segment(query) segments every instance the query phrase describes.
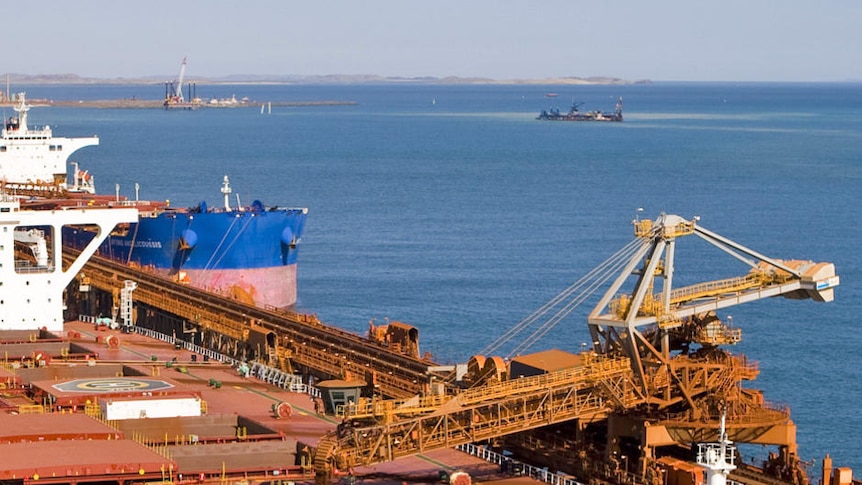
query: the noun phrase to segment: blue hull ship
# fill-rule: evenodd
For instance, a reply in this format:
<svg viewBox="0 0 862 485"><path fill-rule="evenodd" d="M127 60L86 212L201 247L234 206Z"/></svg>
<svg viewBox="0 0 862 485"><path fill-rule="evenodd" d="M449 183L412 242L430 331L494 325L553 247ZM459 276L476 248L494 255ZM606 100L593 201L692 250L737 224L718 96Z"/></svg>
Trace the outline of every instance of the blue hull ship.
<svg viewBox="0 0 862 485"><path fill-rule="evenodd" d="M147 202L138 202L139 222L118 226L99 248L100 256L157 273L211 292L259 306L288 307L296 302L296 276L298 245L306 222L307 209L268 207L257 201L247 208L208 208L204 202L192 209L155 208ZM67 238L74 246L84 247L94 234L83 228L69 228Z"/></svg>
<svg viewBox="0 0 862 485"><path fill-rule="evenodd" d="M296 302L296 271L298 244L302 236L307 214L306 208L265 207L259 200L246 207L230 207L231 190L228 177L224 177L221 193L225 196L223 206L211 209L203 202L193 208L171 208L166 202L132 201L96 193L93 177L75 164L70 185L66 169L68 157L80 147L98 145L98 137L78 138L53 137L50 128L30 129L27 125L28 106L20 93L15 108L18 114L7 121L0 139L0 174L7 189L36 196L25 202L31 207L55 208L64 206L113 207L134 207L138 209L138 222L118 226L99 248L100 255L122 263L139 267L193 286L259 306L288 307ZM82 247L94 237L90 227L66 227L64 240L74 247ZM42 165L31 163L33 159L45 160Z"/></svg>

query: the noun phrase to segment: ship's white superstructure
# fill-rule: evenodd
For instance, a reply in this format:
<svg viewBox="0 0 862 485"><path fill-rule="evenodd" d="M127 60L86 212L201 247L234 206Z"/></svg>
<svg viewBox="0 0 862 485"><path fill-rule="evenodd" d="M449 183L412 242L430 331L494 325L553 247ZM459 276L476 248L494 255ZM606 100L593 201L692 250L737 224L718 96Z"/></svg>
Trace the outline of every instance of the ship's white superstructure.
<svg viewBox="0 0 862 485"><path fill-rule="evenodd" d="M0 330L33 330L42 328L63 332L63 291L117 224L137 221L138 213L136 209L88 208L76 208L52 210L22 210L18 199L0 192ZM97 227L97 235L82 251L72 264L65 266L62 259L62 228L66 225L91 225Z"/></svg>
<svg viewBox="0 0 862 485"><path fill-rule="evenodd" d="M698 444L697 464L703 467L706 471L706 485L719 485L736 484L726 478L730 472L737 468L734 463L735 459L735 452L736 448L728 438L726 431L726 413L723 409L721 419L719 433L719 440L715 443L702 443Z"/></svg>
<svg viewBox="0 0 862 485"><path fill-rule="evenodd" d="M49 126L29 128L28 123L28 112L31 107L26 102L24 93L18 93L14 109L17 114L5 120L0 140L0 173L8 189L22 188L52 190L67 188L67 170L68 158L81 147L99 145L98 136L69 138L63 137L54 137Z"/></svg>

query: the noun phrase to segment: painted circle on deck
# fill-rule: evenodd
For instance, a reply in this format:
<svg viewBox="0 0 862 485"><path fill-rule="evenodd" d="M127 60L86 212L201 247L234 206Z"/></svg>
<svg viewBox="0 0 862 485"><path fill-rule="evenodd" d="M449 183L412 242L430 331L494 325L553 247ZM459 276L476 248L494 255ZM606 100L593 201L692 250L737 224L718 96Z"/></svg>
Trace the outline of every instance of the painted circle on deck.
<svg viewBox="0 0 862 485"><path fill-rule="evenodd" d="M145 392L169 389L175 387L166 381L155 379L145 379L130 377L114 377L110 378L101 378L79 379L52 385L57 391L68 392L90 393L91 394L137 391Z"/></svg>

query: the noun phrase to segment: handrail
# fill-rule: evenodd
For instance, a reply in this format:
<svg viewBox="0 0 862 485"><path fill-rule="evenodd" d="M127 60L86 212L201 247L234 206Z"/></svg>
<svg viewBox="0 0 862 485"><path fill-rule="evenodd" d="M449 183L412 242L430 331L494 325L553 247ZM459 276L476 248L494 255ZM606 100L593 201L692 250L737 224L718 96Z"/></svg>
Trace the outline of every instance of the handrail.
<svg viewBox="0 0 862 485"><path fill-rule="evenodd" d="M569 475L558 472L553 472L545 468L536 467L508 457L493 451L483 446L479 446L469 443L456 446L458 450L468 454L485 460L490 463L494 463L506 468L512 474L527 476L545 483L552 485L585 485ZM522 472L515 471L520 468Z"/></svg>

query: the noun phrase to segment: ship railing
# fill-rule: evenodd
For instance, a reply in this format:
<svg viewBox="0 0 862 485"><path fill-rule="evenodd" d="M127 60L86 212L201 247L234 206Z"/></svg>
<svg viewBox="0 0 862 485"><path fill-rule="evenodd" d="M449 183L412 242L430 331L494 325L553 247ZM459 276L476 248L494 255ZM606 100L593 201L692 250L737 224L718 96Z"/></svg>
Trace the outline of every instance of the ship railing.
<svg viewBox="0 0 862 485"><path fill-rule="evenodd" d="M22 273L26 274L35 273L50 273L54 272L54 265L40 266L36 266L29 262L15 261L15 269L16 273Z"/></svg>
<svg viewBox="0 0 862 485"><path fill-rule="evenodd" d="M456 449L489 462L499 465L500 469L513 475L527 476L539 481L552 485L584 485L583 483L576 480L570 475L559 472L550 471L549 469L534 466L518 461L489 449L486 447L469 443L456 446Z"/></svg>
<svg viewBox="0 0 862 485"><path fill-rule="evenodd" d="M285 372L279 369L270 367L260 363L256 362L251 367L250 375L270 384L294 392L307 394L314 397L322 397L319 390L302 382L302 376Z"/></svg>
<svg viewBox="0 0 862 485"><path fill-rule="evenodd" d="M207 360L211 360L235 366L239 366L242 361L190 342L179 339L171 335L164 334L147 328L132 325L128 326L126 330L174 345L175 348L182 348L201 355Z"/></svg>
<svg viewBox="0 0 862 485"><path fill-rule="evenodd" d="M294 392L306 394L318 398L322 396L321 391L316 387L303 383L301 376L284 372L280 370L257 363L253 363L249 375L275 386ZM190 342L179 339L171 335L164 334L150 329L132 325L128 327L130 331L171 344L178 348L182 348L203 356L207 359L228 364L236 368L245 362ZM85 316L81 315L78 319L84 321Z"/></svg>
<svg viewBox="0 0 862 485"><path fill-rule="evenodd" d="M85 323L91 323L95 324L96 323L102 318L104 317L100 316L90 315L83 314L79 314L77 317L77 321L79 321Z"/></svg>
<svg viewBox="0 0 862 485"><path fill-rule="evenodd" d="M752 406L747 408L743 411L733 413L727 417L727 422L729 426L772 425L783 423L790 419L790 408L786 404L763 401L757 406ZM709 423L716 428L718 424L718 415L704 415L699 422L694 422L689 419L688 412L670 414L661 421L661 425L672 427L688 428L693 426L697 428L698 424Z"/></svg>
<svg viewBox="0 0 862 485"><path fill-rule="evenodd" d="M307 394L312 397L317 398L322 398L322 394L319 388L317 388L311 385L300 382L291 384L288 389L292 392L298 393Z"/></svg>
<svg viewBox="0 0 862 485"><path fill-rule="evenodd" d="M294 392L305 394L318 398L322 396L321 391L316 387L303 383L301 376L289 373L256 362L252 364L249 375L275 386ZM132 332L171 344L178 349L182 348L203 356L205 361L211 360L231 365L233 367L238 367L245 362L190 342L179 339L171 335L164 334L151 329L133 325L124 327L124 330ZM79 315L77 320L87 323L96 323L96 317L88 315Z"/></svg>
<svg viewBox="0 0 862 485"><path fill-rule="evenodd" d="M95 324L97 319L97 317L92 315L79 315L77 319L78 321L86 323L90 323Z"/></svg>
<svg viewBox="0 0 862 485"><path fill-rule="evenodd" d="M158 202L146 200L118 200L114 201L110 201L108 205L112 207L127 207L148 206L162 204L162 202Z"/></svg>

